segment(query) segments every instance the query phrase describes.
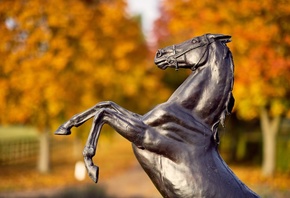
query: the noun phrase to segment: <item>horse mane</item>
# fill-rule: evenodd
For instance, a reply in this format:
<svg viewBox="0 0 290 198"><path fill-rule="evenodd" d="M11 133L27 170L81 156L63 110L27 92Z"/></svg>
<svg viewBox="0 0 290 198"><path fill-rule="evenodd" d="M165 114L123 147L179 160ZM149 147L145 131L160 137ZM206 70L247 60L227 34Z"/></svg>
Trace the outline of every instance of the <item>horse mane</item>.
<svg viewBox="0 0 290 198"><path fill-rule="evenodd" d="M234 106L235 100L232 93L234 81L234 76L231 81L231 85L230 90L227 97L227 101L225 102L224 109L221 114L218 121L212 126L212 130L214 133L214 139L217 144L219 143L218 128L219 124L221 124L224 128L224 124L226 116L227 115L231 114L232 110ZM233 72L234 70L234 65L233 58L232 54L230 50L225 43L230 42L230 40L221 40L221 41L224 45L224 54L223 59L229 58L230 69L231 68Z"/></svg>

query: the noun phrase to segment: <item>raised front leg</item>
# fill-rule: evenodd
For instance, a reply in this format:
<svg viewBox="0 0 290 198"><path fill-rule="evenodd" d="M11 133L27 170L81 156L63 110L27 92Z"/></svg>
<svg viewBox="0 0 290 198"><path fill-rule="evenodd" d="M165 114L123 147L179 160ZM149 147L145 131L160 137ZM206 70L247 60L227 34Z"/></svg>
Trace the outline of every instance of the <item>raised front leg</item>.
<svg viewBox="0 0 290 198"><path fill-rule="evenodd" d="M98 139L100 134L101 129L104 124L108 124L113 128L120 134L138 147L142 146L143 139L147 126L133 113L128 113L128 111L117 111L110 108L103 108L96 112L92 127L85 147L83 153L85 164L88 171L89 175L94 182L98 182L98 176L99 168L94 164L92 159L94 156L96 151Z"/></svg>
<svg viewBox="0 0 290 198"><path fill-rule="evenodd" d="M105 101L99 103L93 107L79 114L75 115L70 119L59 127L55 132L56 135L67 135L71 134L71 128L73 127L77 127L81 125L93 117L94 117L97 111L103 108L108 108L120 113L124 114L122 115L132 116L138 118L141 116L137 114L129 111L121 107L115 103L110 101Z"/></svg>
<svg viewBox="0 0 290 198"><path fill-rule="evenodd" d="M154 127L149 126L142 121L141 117L137 117L130 113L125 113L114 110L110 108L103 108L96 112L91 131L87 140L87 142L83 152L84 158L85 163L90 176L94 182L98 182L98 167L94 165L92 158L94 157L97 146L98 138L100 134L101 129L104 124L108 124L118 132L118 133L131 142L138 148L143 150L144 149L155 154L168 158L177 163L179 163L181 158L183 158L182 152L186 144L184 144L182 140L173 134L172 136L168 136L158 132Z"/></svg>

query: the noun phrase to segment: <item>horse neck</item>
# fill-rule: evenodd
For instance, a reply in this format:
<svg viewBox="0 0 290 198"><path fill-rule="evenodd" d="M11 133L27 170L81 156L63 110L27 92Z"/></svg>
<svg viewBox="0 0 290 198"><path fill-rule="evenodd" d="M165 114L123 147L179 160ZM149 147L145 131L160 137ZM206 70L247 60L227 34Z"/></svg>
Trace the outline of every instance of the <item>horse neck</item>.
<svg viewBox="0 0 290 198"><path fill-rule="evenodd" d="M177 103L181 106L187 110L191 111L192 115L196 118L204 123L213 129L225 115L227 104L232 90L233 82L233 65L230 53L228 50L227 54L215 54L209 53L208 62L203 66L196 71L192 72L192 73L180 86L173 94L169 99L169 102L173 102Z"/></svg>

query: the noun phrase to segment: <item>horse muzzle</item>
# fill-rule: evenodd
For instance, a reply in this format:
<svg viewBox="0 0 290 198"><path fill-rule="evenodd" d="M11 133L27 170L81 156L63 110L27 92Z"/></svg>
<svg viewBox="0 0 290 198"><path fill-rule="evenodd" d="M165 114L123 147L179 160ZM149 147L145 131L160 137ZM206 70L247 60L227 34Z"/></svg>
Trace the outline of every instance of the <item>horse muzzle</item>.
<svg viewBox="0 0 290 198"><path fill-rule="evenodd" d="M175 68L177 71L179 67L179 64L177 58L174 56L176 52L175 45L173 45L172 49L168 50L163 50L161 49L157 50L157 52L154 61L155 63L159 68L164 70L169 67L171 68Z"/></svg>
<svg viewBox="0 0 290 198"><path fill-rule="evenodd" d="M163 65L159 64L156 64L158 67L159 68L163 70L164 70L169 66L166 64L161 64Z"/></svg>

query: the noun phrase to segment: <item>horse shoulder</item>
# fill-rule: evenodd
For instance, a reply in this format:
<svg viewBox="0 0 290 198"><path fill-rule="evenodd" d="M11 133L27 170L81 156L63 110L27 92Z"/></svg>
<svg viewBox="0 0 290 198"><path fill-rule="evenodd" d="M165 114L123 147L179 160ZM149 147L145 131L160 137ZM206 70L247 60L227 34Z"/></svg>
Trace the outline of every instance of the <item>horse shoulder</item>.
<svg viewBox="0 0 290 198"><path fill-rule="evenodd" d="M164 120L164 116L168 113L167 107L167 104L165 103L164 103L157 105L157 106L143 116L142 117L142 121L147 125L151 127L159 126L162 122L166 121Z"/></svg>

